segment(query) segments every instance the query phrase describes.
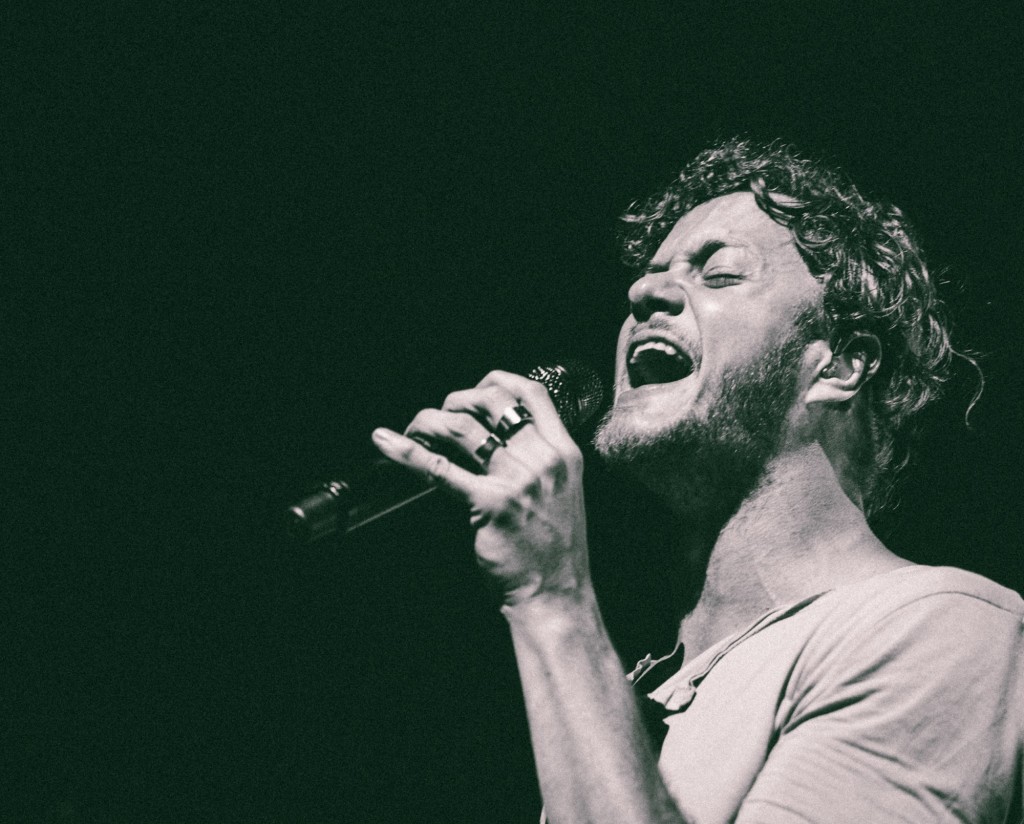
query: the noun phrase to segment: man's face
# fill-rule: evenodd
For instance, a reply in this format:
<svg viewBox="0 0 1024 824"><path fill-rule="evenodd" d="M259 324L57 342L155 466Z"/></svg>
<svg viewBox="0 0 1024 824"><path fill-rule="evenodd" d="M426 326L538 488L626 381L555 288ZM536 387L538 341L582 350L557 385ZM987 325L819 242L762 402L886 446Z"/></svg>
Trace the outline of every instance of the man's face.
<svg viewBox="0 0 1024 824"><path fill-rule="evenodd" d="M630 287L631 314L623 325L618 342L614 406L599 429L595 443L600 452L611 458L642 459L645 452L661 452L675 440L679 446L700 446L701 439L733 440L741 450L745 441L757 441L762 454L768 440L776 439L796 398L798 372L805 336L797 321L821 302L822 288L807 269L788 232L759 209L751 192L741 192L720 197L695 207L678 221L649 263L647 272Z"/></svg>

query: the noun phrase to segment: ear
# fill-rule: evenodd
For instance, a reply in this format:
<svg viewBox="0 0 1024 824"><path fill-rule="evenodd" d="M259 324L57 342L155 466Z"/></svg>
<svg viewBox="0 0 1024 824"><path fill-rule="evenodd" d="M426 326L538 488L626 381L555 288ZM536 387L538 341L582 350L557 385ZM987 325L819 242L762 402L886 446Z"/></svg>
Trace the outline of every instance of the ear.
<svg viewBox="0 0 1024 824"><path fill-rule="evenodd" d="M863 331L853 334L843 345L836 347L836 351L823 357L817 367L817 374L805 397L805 403L840 403L852 399L865 383L873 377L881 363L881 343L875 335Z"/></svg>

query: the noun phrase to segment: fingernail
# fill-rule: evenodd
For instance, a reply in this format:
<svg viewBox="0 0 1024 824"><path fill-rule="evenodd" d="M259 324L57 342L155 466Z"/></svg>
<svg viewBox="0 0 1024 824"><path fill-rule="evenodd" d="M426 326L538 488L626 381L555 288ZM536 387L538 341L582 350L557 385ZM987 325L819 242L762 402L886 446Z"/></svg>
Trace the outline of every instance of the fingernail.
<svg viewBox="0 0 1024 824"><path fill-rule="evenodd" d="M391 445L395 443L396 434L390 430L383 428L377 428L371 433L371 437L374 443L383 446Z"/></svg>

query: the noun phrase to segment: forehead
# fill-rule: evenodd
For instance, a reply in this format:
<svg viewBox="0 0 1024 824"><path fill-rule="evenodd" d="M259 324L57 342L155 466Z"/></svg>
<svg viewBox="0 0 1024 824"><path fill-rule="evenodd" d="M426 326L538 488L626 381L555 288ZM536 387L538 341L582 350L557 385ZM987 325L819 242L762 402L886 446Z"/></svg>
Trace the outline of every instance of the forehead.
<svg viewBox="0 0 1024 824"><path fill-rule="evenodd" d="M752 192L737 192L721 196L697 205L682 216L671 230L652 259L652 263L663 263L680 253L692 253L704 244L715 243L747 247L764 254L782 251L789 247L797 255L789 230L777 223L759 208Z"/></svg>

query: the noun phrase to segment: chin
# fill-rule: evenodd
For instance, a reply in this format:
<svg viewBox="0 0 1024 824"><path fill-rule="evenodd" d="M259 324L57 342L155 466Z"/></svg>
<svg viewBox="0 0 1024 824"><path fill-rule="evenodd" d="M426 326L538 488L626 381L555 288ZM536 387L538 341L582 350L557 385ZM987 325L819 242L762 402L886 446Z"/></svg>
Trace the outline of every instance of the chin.
<svg viewBox="0 0 1024 824"><path fill-rule="evenodd" d="M595 433L594 448L609 467L641 483L655 497L678 513L694 513L731 510L757 483L775 448L774 439L759 437L734 418L720 411L705 418L692 414L678 420L654 426L629 410L613 411L607 414Z"/></svg>
<svg viewBox="0 0 1024 824"><path fill-rule="evenodd" d="M596 429L594 437L594 448L604 459L614 462L640 460L659 454L669 445L675 442L679 431L701 423L702 414L698 410L707 407L701 400L706 393L693 375L684 380L661 384L647 384L637 387L627 385L620 387L613 404Z"/></svg>
<svg viewBox="0 0 1024 824"><path fill-rule="evenodd" d="M612 406L595 431L593 444L597 452L604 460L613 465L627 465L646 462L662 453L676 442L676 433L685 421L651 421L649 416L639 410Z"/></svg>
<svg viewBox="0 0 1024 824"><path fill-rule="evenodd" d="M766 351L750 365L727 373L713 388L691 386L684 392L645 386L625 391L595 431L594 448L610 464L659 485L678 484L712 493L717 487L724 491L748 488L781 447L790 409L797 397L798 371L802 342L797 335Z"/></svg>

